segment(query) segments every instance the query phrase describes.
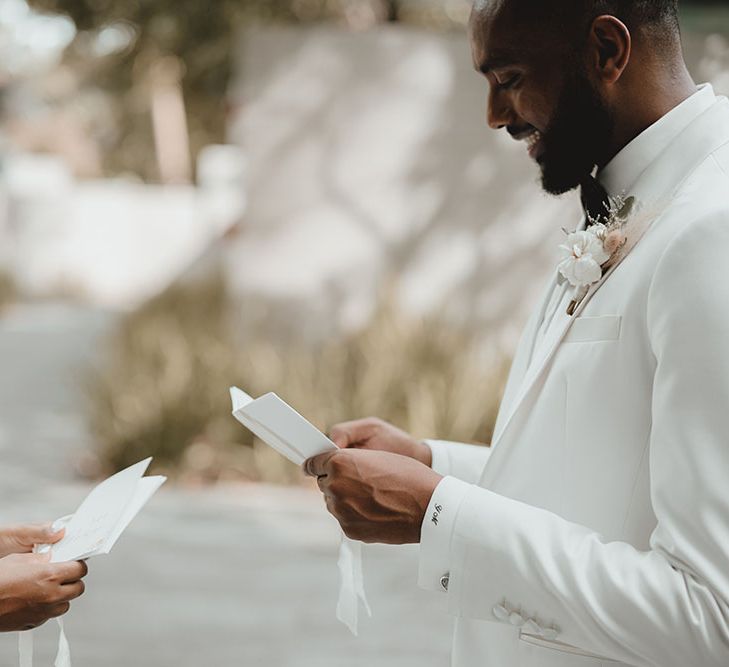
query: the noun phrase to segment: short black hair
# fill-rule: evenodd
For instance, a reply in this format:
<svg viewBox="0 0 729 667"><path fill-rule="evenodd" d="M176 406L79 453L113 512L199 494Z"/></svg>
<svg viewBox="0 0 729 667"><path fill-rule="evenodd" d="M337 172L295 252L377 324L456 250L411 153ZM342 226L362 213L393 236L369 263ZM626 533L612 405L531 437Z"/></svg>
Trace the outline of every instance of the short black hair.
<svg viewBox="0 0 729 667"><path fill-rule="evenodd" d="M603 14L610 14L623 21L630 30L634 30L642 26L650 26L679 34L678 0L578 0L575 4L583 6L584 16L590 21Z"/></svg>
<svg viewBox="0 0 729 667"><path fill-rule="evenodd" d="M493 9L509 5L520 13L524 12L526 19L559 23L564 26L580 27L585 29L599 16L606 14L612 15L619 19L634 33L644 30L653 37L675 39L680 38L678 0L475 0L474 9L477 14L488 7Z"/></svg>

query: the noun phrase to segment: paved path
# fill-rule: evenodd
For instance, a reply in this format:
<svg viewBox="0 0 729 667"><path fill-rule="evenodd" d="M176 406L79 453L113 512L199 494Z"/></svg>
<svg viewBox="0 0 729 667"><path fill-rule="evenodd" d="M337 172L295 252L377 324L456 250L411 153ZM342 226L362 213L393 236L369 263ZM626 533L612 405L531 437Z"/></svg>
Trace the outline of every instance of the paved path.
<svg viewBox="0 0 729 667"><path fill-rule="evenodd" d="M75 604L66 621L76 667L221 667L226 665L265 667L430 667L447 666L451 624L443 609L444 600L418 591L415 585L415 550L373 546L366 552L365 573L375 618L363 620L359 638L354 638L334 620L338 531L312 490L249 485L194 491L165 487L132 525L110 556L92 560L87 594ZM0 317L0 520L43 519L65 514L79 504L89 487L74 478L74 460L89 446L79 414L79 367L94 356L99 336L110 326L110 318L103 314L53 305L17 309ZM56 631L50 624L38 630L36 665L51 665ZM16 636L0 634L0 666L16 665Z"/></svg>

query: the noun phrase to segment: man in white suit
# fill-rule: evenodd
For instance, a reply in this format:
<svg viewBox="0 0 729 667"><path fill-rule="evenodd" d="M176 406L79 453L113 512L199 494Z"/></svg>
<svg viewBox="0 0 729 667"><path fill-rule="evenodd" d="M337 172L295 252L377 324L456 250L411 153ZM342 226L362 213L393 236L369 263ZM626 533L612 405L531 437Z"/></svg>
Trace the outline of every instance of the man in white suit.
<svg viewBox="0 0 729 667"><path fill-rule="evenodd" d="M541 170L544 189L555 194L581 187L586 212L579 230L564 245L561 263L528 324L516 354L490 448L439 442L420 443L393 427L373 419L338 425L330 433L342 450L307 461L306 471L317 477L328 507L351 538L390 543L421 542L419 584L448 598L449 610L457 617L452 662L456 667L583 666L618 664L646 667L729 666L729 101L692 82L682 58L675 0L480 0L474 8L470 28L475 65L489 83L488 123L525 142Z"/></svg>

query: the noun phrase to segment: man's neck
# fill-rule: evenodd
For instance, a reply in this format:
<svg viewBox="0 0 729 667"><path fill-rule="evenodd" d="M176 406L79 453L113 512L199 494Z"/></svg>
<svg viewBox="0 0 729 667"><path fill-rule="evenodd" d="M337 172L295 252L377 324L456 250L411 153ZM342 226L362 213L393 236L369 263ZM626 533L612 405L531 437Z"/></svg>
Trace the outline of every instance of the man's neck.
<svg viewBox="0 0 729 667"><path fill-rule="evenodd" d="M642 88L640 95L641 104L635 105L635 99L631 99L632 104L626 104L623 108L629 109L630 113L620 115L616 123L613 135L613 141L608 153L598 162L598 171L605 167L625 146L651 126L687 99L697 92L698 88L685 66L682 64L677 70L668 72L664 77L655 79L651 86Z"/></svg>

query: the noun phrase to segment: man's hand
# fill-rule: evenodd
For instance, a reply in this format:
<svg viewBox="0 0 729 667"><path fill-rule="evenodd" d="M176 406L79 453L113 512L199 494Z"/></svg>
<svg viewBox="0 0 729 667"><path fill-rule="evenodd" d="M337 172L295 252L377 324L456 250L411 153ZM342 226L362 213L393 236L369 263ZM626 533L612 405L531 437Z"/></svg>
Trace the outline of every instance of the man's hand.
<svg viewBox="0 0 729 667"><path fill-rule="evenodd" d="M330 439L341 448L367 449L394 453L414 459L430 467L432 462L432 452L427 445L412 438L409 434L378 418L369 418L360 420L342 423L331 428L329 434Z"/></svg>
<svg viewBox="0 0 729 667"><path fill-rule="evenodd" d="M0 559L0 632L29 630L43 624L48 620L65 614L70 609L70 601L82 595L84 591L83 577L87 574L87 566L82 562L50 563L50 554L16 554Z"/></svg>
<svg viewBox="0 0 729 667"><path fill-rule="evenodd" d="M314 457L304 462L304 470L308 475L316 477L329 511L338 521L347 536L358 541L394 544L419 543L422 522L433 492L442 478L425 465L407 457L389 452L343 449Z"/></svg>
<svg viewBox="0 0 729 667"><path fill-rule="evenodd" d="M64 530L57 531L53 531L51 524L30 524L26 525L18 525L0 528L0 558L13 554L30 553L36 544L53 544L61 540L64 535Z"/></svg>

